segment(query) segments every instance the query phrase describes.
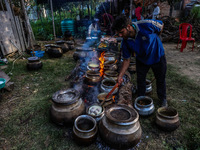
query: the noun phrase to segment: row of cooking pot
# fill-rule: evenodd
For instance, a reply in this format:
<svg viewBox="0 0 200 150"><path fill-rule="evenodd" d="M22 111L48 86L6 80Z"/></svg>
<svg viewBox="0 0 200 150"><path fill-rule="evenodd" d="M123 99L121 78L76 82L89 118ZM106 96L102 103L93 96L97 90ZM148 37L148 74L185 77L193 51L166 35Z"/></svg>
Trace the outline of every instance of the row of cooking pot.
<svg viewBox="0 0 200 150"><path fill-rule="evenodd" d="M80 96L80 93L74 89L68 89L64 90L60 90L53 94L52 99L52 105L50 110L50 114L52 121L59 125L66 125L64 124L73 125L73 137L76 142L80 144L84 144L85 145L90 144L95 141L97 136L98 131L103 141L105 141L109 146L117 148L128 148L136 145L139 141L141 137L142 132L139 121L139 116L137 112L133 109L125 105L111 105L105 109L98 104L94 104L90 106L86 109L85 103L83 101ZM101 119L97 120L97 116L101 116Z"/></svg>
<svg viewBox="0 0 200 150"><path fill-rule="evenodd" d="M56 44L49 44L45 45L46 49L46 51L50 57L52 57L57 58L62 56L63 54L64 53L70 50L73 50L74 48L74 42L72 41L66 41L62 40L60 41L56 41Z"/></svg>
<svg viewBox="0 0 200 150"><path fill-rule="evenodd" d="M52 121L60 125L68 124L73 123L73 131L74 139L79 143L86 144L90 144L95 141L97 134L98 127L101 138L110 146L117 148L129 148L136 145L139 141L141 137L142 132L139 121L138 111L140 115L142 110L137 108L144 106L144 110L151 111L155 109L152 106L153 100L147 97L140 97L136 100L137 104L135 106L136 110L125 105L115 105L117 104L110 105L105 109L98 104L94 104L87 108L84 103L80 97L80 93L73 89L68 89L59 91L53 94L52 101L53 101L50 113ZM178 115L177 111L173 108L167 107L162 107L157 110L156 117L156 124L163 129L167 131L172 131L176 129L180 124ZM83 114L87 113L87 115ZM99 127L96 126L99 125Z"/></svg>

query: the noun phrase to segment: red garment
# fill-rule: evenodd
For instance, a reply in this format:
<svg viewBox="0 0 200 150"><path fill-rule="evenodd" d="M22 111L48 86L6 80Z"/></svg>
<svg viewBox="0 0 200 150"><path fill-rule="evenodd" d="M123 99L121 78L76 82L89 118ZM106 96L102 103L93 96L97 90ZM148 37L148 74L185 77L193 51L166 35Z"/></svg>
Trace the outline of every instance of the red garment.
<svg viewBox="0 0 200 150"><path fill-rule="evenodd" d="M141 20L142 7L140 7L138 6L135 10L135 14L137 18L137 20Z"/></svg>
<svg viewBox="0 0 200 150"><path fill-rule="evenodd" d="M103 16L104 26L106 27L110 27L114 20L113 16L107 13L104 13Z"/></svg>

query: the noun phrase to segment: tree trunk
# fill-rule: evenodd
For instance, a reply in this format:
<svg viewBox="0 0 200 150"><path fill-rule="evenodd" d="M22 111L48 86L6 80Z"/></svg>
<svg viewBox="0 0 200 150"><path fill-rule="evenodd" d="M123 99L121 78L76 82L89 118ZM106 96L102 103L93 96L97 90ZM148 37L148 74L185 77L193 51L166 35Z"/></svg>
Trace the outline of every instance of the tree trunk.
<svg viewBox="0 0 200 150"><path fill-rule="evenodd" d="M53 29L53 35L54 33L53 37L54 35L54 40L56 40L55 26L54 21L53 9L52 0L50 0L51 10L52 17Z"/></svg>
<svg viewBox="0 0 200 150"><path fill-rule="evenodd" d="M24 14L25 18L25 21L27 25L28 30L27 28L28 36L28 37L30 41L30 45L32 50L33 50L33 41L34 43L33 38L32 34L33 35L32 29L30 24L29 19L27 15L27 13L25 7L24 0L21 0L21 4L22 10Z"/></svg>

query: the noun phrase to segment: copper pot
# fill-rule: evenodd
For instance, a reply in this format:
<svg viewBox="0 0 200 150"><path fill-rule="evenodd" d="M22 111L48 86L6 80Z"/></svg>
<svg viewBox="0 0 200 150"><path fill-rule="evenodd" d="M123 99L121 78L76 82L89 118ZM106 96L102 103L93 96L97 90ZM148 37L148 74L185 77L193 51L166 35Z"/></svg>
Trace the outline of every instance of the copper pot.
<svg viewBox="0 0 200 150"><path fill-rule="evenodd" d="M91 70L98 71L100 68L98 63L94 62L89 62L88 65L88 69Z"/></svg>
<svg viewBox="0 0 200 150"><path fill-rule="evenodd" d="M73 136L75 141L79 144L83 145L87 145L91 144L96 140L97 136L97 132L98 130L96 121L93 117L86 115L80 115L82 116L78 116L74 122L73 131Z"/></svg>
<svg viewBox="0 0 200 150"><path fill-rule="evenodd" d="M165 131L173 131L179 127L180 123L178 113L179 112L175 111L177 110L171 107L162 107L158 108L156 115L156 123L159 127Z"/></svg>
<svg viewBox="0 0 200 150"><path fill-rule="evenodd" d="M99 124L99 132L101 137L110 147L119 149L130 148L136 145L140 140L142 134L142 130L140 126L139 120L139 116L136 110L125 105L112 105L112 107L106 109L105 114L105 115L102 119Z"/></svg>
<svg viewBox="0 0 200 150"><path fill-rule="evenodd" d="M85 113L85 105L81 98L80 99L80 94L77 90L73 89L68 89L64 90L60 90L53 94L52 99L52 103L53 101L51 108L50 113L52 121L59 125L63 125L66 123L73 123L76 117L84 113Z"/></svg>
<svg viewBox="0 0 200 150"><path fill-rule="evenodd" d="M99 72L98 71L88 70L86 73L86 77L85 77L87 82L92 83L97 83L101 81L101 77Z"/></svg>

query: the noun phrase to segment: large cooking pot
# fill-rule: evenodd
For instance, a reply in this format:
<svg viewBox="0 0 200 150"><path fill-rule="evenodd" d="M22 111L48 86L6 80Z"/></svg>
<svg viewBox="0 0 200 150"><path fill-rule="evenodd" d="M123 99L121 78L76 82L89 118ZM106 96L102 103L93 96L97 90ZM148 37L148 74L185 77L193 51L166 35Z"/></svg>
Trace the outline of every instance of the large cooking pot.
<svg viewBox="0 0 200 150"><path fill-rule="evenodd" d="M107 61L115 61L116 60L115 55L115 54L110 52L106 52L104 55L104 60Z"/></svg>
<svg viewBox="0 0 200 150"><path fill-rule="evenodd" d="M63 125L66 123L73 123L76 117L85 113L85 105L81 98L80 99L80 94L77 90L73 89L65 89L67 90L62 90L58 91L53 94L52 99L53 103L51 107L50 113L52 121L59 125Z"/></svg>
<svg viewBox="0 0 200 150"><path fill-rule="evenodd" d="M94 84L99 83L101 80L102 79L99 72L97 71L92 70L88 70L86 73L86 74L85 78L87 83Z"/></svg>
<svg viewBox="0 0 200 150"><path fill-rule="evenodd" d="M60 46L53 44L47 44L46 46L45 44L46 50L46 51L50 57L58 58L62 56L63 54L63 52L61 46Z"/></svg>
<svg viewBox="0 0 200 150"><path fill-rule="evenodd" d="M116 83L116 81L110 78L106 79L104 79L102 80L100 88L102 93L104 93L102 92L108 93L112 90ZM116 94L118 90L118 88L116 88L113 92L112 94Z"/></svg>
<svg viewBox="0 0 200 150"><path fill-rule="evenodd" d="M142 130L140 126L139 120L139 116L136 110L125 105L113 105L112 107L108 108L106 108L105 115L102 119L99 124L99 132L102 139L106 143L111 147L114 148L121 149L130 148L136 145L140 140L142 134Z"/></svg>
<svg viewBox="0 0 200 150"><path fill-rule="evenodd" d="M87 57L89 52L92 52L94 50L90 47L76 47L76 50L73 55L73 58L76 60Z"/></svg>
<svg viewBox="0 0 200 150"><path fill-rule="evenodd" d="M112 96L110 96L107 98L105 97L109 94L107 93L100 93L97 97L97 102L99 102L104 108L112 104L113 103L112 98Z"/></svg>
<svg viewBox="0 0 200 150"><path fill-rule="evenodd" d="M106 79L110 78L116 81L117 83L118 76L118 72L116 71L108 70L103 73L105 74L104 77Z"/></svg>
<svg viewBox="0 0 200 150"><path fill-rule="evenodd" d="M178 113L175 108L169 107L162 107L158 108L156 115L156 123L162 130L167 131L173 131L179 127L180 123Z"/></svg>
<svg viewBox="0 0 200 150"><path fill-rule="evenodd" d="M28 60L27 65L27 69L30 70L36 70L41 69L43 65L39 58L40 57L30 57L26 60Z"/></svg>
<svg viewBox="0 0 200 150"><path fill-rule="evenodd" d="M134 103L134 106L137 111L140 115L145 116L149 115L153 113L155 109L153 102L153 99L149 98L151 97L145 96L140 96L138 97L137 97Z"/></svg>
<svg viewBox="0 0 200 150"><path fill-rule="evenodd" d="M117 66L115 62L115 60L110 60L112 61L105 61L104 65L104 69L105 71L108 70L112 70L116 71L117 70Z"/></svg>
<svg viewBox="0 0 200 150"><path fill-rule="evenodd" d="M98 130L96 120L92 117L88 115L80 115L82 116L78 116L74 122L73 131L73 136L75 141L79 144L83 145L87 145L91 144L96 140L97 136L97 132Z"/></svg>
<svg viewBox="0 0 200 150"><path fill-rule="evenodd" d="M55 43L60 46L61 46L63 53L67 52L68 50L69 52L69 47L67 43L65 42L67 41L62 40L60 41L56 41Z"/></svg>

